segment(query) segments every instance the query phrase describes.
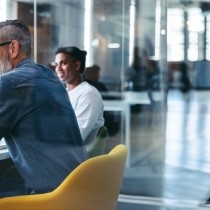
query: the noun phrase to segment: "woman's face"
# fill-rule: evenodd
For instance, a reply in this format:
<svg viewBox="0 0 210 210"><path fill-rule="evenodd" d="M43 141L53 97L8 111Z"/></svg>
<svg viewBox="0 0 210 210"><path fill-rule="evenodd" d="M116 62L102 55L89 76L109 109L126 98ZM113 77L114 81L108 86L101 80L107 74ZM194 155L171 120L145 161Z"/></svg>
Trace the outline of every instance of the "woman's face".
<svg viewBox="0 0 210 210"><path fill-rule="evenodd" d="M80 78L80 62L75 60L76 59L71 58L68 54L62 53L58 53L55 57L55 71L61 81L65 83L71 83L76 79L77 79L79 75Z"/></svg>

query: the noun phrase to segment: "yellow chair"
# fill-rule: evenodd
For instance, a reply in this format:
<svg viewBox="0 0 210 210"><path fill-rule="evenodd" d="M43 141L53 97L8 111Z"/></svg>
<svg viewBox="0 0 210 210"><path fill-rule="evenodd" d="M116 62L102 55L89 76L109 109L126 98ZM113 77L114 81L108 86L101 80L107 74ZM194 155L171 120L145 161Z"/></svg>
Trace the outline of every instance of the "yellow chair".
<svg viewBox="0 0 210 210"><path fill-rule="evenodd" d="M127 149L125 145L120 144L113 149L109 154L99 156L91 158L87 160L78 166L61 184L58 188L53 191L49 193L33 195L26 195L11 197L4 198L0 199L0 210L115 210L116 208L119 193L124 171L127 154Z"/></svg>
<svg viewBox="0 0 210 210"><path fill-rule="evenodd" d="M107 128L106 126L102 126L99 131L94 141L90 143L90 144L86 146L87 151L89 155L89 157L92 157L104 154L106 140L107 134Z"/></svg>

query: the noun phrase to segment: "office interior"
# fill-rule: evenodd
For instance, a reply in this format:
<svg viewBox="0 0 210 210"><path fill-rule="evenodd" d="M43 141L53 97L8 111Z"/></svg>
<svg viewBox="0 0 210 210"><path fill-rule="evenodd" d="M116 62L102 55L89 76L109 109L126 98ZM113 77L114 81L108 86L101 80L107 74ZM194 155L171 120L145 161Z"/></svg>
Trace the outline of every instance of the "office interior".
<svg viewBox="0 0 210 210"><path fill-rule="evenodd" d="M106 87L108 91L101 91L104 103L104 109L107 114L108 137L107 138L105 152L109 152L115 145L122 143L126 145L129 151L123 180L118 201L117 210L160 210L191 209L202 210L210 208L207 201L210 196L210 133L207 126L210 120L210 1L191 0L64 0L1 0L0 7L0 20L17 18L25 21L31 30L33 37L33 59L52 68L51 64L54 60L54 54L57 48L63 46L76 46L87 51L86 68L97 64L100 68L100 80Z"/></svg>

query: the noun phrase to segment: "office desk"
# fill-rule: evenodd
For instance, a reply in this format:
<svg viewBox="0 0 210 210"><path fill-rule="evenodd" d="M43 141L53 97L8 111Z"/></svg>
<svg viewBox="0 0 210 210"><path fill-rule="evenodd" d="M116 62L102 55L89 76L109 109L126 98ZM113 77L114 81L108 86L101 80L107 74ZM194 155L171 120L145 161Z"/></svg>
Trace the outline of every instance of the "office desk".
<svg viewBox="0 0 210 210"><path fill-rule="evenodd" d="M130 109L131 105L140 104L151 104L151 102L148 96L148 92L147 91L141 92L133 92L129 91L124 93L116 92L106 92L102 93L102 96L113 97L113 100L109 99L110 100L105 99L103 100L104 106L104 111L119 111L123 113L125 120L125 145L126 145L128 149L128 153L126 165L129 167L131 162L130 157L131 146L130 135L131 137L130 130ZM10 157L7 149L1 149L0 152L0 160L6 159ZM153 93L153 99L156 101L160 101L160 92L157 92ZM118 98L119 99L114 99L114 98Z"/></svg>
<svg viewBox="0 0 210 210"><path fill-rule="evenodd" d="M103 100L104 106L104 111L122 111L125 119L125 145L126 145L128 149L128 153L126 165L128 167L130 167L131 162L130 157L131 150L131 146L130 135L131 137L130 130L130 110L131 105L146 104L151 104L151 101L148 95L148 91L139 92L135 92L127 91L129 92L120 93L112 92L106 93L102 93L102 96L109 97L110 99L105 99ZM156 101L160 101L160 92L157 92L153 93L153 100ZM111 96L113 96L112 100Z"/></svg>

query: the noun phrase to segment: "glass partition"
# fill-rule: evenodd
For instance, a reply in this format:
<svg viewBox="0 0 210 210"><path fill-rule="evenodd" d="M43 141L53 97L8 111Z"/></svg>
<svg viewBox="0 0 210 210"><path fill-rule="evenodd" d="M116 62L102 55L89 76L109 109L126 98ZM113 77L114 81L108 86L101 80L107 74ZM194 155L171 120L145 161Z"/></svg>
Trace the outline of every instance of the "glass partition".
<svg viewBox="0 0 210 210"><path fill-rule="evenodd" d="M122 143L127 145L129 151L127 160L125 173L120 194L118 209L126 209L125 204L130 203L134 197L132 196L138 196L137 203L141 203L142 198L160 199L157 207L162 205L161 199L165 197L164 193L165 139L165 123L167 87L167 66L166 59L167 55L166 46L166 0L70 0L60 1L52 0L44 2L40 0L29 1L6 0L7 3L5 7L7 12L6 19L17 18L24 20L29 26L34 38L33 57L37 62L45 64L51 67L50 64L54 59L54 54L57 47L64 46L76 46L87 51L88 55L87 57L86 66L90 67L94 66L100 69L99 81L104 84L105 89L98 89L101 93L104 103L104 109L105 123L108 129L109 135L106 144L105 152L107 152L116 145Z"/></svg>

